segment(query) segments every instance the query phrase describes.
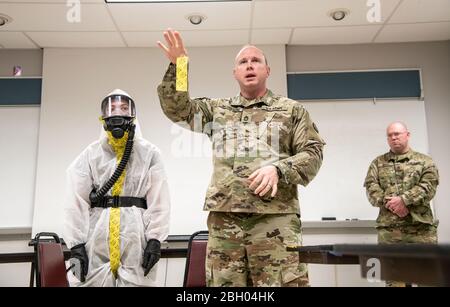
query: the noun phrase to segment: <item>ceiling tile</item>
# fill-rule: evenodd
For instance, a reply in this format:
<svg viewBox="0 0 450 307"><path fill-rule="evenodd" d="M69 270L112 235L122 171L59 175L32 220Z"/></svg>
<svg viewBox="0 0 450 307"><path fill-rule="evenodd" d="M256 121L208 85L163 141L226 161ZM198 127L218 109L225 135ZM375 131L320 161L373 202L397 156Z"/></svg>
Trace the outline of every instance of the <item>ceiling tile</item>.
<svg viewBox="0 0 450 307"><path fill-rule="evenodd" d="M402 24L386 25L380 33L374 42L404 42L423 41L427 41L450 40L450 22L441 22L439 23L428 23L406 24Z"/></svg>
<svg viewBox="0 0 450 307"><path fill-rule="evenodd" d="M389 23L406 23L427 22L446 21L450 21L450 0L404 0L390 20Z"/></svg>
<svg viewBox="0 0 450 307"><path fill-rule="evenodd" d="M0 45L4 47L4 48L17 49L21 49L38 48L36 45L21 32L0 32Z"/></svg>
<svg viewBox="0 0 450 307"><path fill-rule="evenodd" d="M367 25L371 24L367 19L367 14L370 8L366 5L367 1L359 0L329 0L325 1L309 0L299 0L295 1L283 0L275 1L256 1L254 9L253 26L257 28L278 27L300 27L323 26ZM385 21L387 17L391 14L400 0L381 0L381 22ZM332 10L338 8L346 8L350 10L350 14L342 21L336 21L327 15Z"/></svg>
<svg viewBox="0 0 450 307"><path fill-rule="evenodd" d="M43 48L48 47L74 48L105 47L126 47L119 33L115 32L27 32L27 35Z"/></svg>
<svg viewBox="0 0 450 307"><path fill-rule="evenodd" d="M69 0L0 0L0 12L12 16L13 22L0 28L0 47L9 48L37 48L27 35L46 46L60 47L121 47L125 45L123 38L129 47L156 47L156 40L163 40L162 32L169 27L181 31L187 46L218 46L251 44L347 44L372 42L374 36L380 28L381 24L372 24L367 21L367 0L257 0L240 2L192 3L153 3L105 4L104 0L81 0L81 23L69 23L66 17L70 8L67 4ZM449 40L450 0L381 0L382 22L396 10L389 22L380 33L375 42L388 42ZM334 8L348 8L350 12L349 16L341 22L334 21L326 14ZM191 25L185 17L193 12L208 16L206 20L198 26ZM82 35L89 30L93 33ZM292 34L292 42L288 41Z"/></svg>
<svg viewBox="0 0 450 307"><path fill-rule="evenodd" d="M330 27L308 28L299 28L295 29L290 44L297 45L306 45L329 44L347 44L370 43L381 27L381 25L377 26L363 26L341 27Z"/></svg>
<svg viewBox="0 0 450 307"><path fill-rule="evenodd" d="M248 44L249 34L249 30L225 30L223 31L185 31L181 33L187 46L224 46L241 45Z"/></svg>
<svg viewBox="0 0 450 307"><path fill-rule="evenodd" d="M177 30L207 30L246 29L250 26L250 15L251 2L218 2L216 3L168 3L164 4L158 3L136 4L117 4L108 6L113 16L120 31L161 31L170 27ZM202 24L196 26L191 24L185 17L193 13L197 13L208 17Z"/></svg>
<svg viewBox="0 0 450 307"><path fill-rule="evenodd" d="M260 45L265 44L288 44L289 40L292 30L290 29L253 29L251 35L251 44L256 44Z"/></svg>
<svg viewBox="0 0 450 307"><path fill-rule="evenodd" d="M243 45L248 43L249 30L227 30L223 31L219 30L220 31L181 31L181 33L185 46L189 47L210 46L226 46ZM129 47L157 47L156 41L161 40L164 42L161 32L122 32Z"/></svg>
<svg viewBox="0 0 450 307"><path fill-rule="evenodd" d="M164 40L162 33L160 31L154 32L147 32L143 31L141 32L122 32L122 34L126 42L129 47L157 47L156 41L160 40L160 41Z"/></svg>
<svg viewBox="0 0 450 307"><path fill-rule="evenodd" d="M92 31L115 31L116 29L108 12L104 4L81 4L80 22L69 22L67 16L71 8L66 6L66 4L24 4L0 3L0 12L12 17L13 21L1 28L1 31Z"/></svg>

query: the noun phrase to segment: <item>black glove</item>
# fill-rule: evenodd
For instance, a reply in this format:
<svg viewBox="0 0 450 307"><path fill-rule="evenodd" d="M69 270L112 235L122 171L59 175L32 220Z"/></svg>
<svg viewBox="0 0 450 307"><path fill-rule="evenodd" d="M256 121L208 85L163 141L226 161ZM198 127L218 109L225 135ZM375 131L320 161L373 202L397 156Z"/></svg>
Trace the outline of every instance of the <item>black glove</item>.
<svg viewBox="0 0 450 307"><path fill-rule="evenodd" d="M159 241L155 239L150 239L147 243L147 245L144 251L143 260L144 276L148 276L147 275L154 265L159 261L161 254L161 245Z"/></svg>
<svg viewBox="0 0 450 307"><path fill-rule="evenodd" d="M79 280L84 283L85 279L85 278L88 273L88 265L89 267L87 252L86 254L85 244L83 243L75 246L71 248L71 258L76 258L79 263L79 269L75 263L74 268L74 273L78 278L77 273L79 273Z"/></svg>

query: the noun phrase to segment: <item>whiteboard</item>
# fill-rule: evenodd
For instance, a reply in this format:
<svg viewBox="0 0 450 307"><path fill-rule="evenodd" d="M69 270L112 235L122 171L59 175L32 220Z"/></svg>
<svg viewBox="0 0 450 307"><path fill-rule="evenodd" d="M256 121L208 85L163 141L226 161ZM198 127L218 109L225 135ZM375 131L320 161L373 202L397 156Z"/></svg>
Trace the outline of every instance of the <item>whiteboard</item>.
<svg viewBox="0 0 450 307"><path fill-rule="evenodd" d="M326 142L323 164L316 178L306 187L299 187L299 196L302 220L319 220L323 217L334 217L338 220L352 219L376 219L379 210L371 206L367 199L363 184L370 163L378 156L389 151L386 136L386 128L392 121L403 121L411 132L410 145L412 149L424 153L428 153L428 140L424 101L412 100L370 100L301 102L305 107L318 127L320 134Z"/></svg>
<svg viewBox="0 0 450 307"><path fill-rule="evenodd" d="M0 228L28 228L32 226L32 221L36 167L37 146L38 140L39 122L40 106L2 106L0 109L0 130L2 134L0 138L0 183L2 200L0 206Z"/></svg>

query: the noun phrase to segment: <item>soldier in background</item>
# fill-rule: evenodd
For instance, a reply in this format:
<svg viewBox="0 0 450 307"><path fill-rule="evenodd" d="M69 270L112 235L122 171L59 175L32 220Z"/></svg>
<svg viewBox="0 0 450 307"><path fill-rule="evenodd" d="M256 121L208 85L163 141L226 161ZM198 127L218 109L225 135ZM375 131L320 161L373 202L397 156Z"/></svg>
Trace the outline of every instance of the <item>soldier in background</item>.
<svg viewBox="0 0 450 307"><path fill-rule="evenodd" d="M246 46L240 50L235 59L233 74L240 87L240 94L235 97L223 99L190 98L187 87L187 53L179 33L169 29L164 35L167 45L157 42L171 62L158 90L162 110L169 119L194 131L206 133L212 141L214 170L207 192L204 209L210 212L207 223L209 232L206 266L207 286L308 286L307 266L299 263L298 252L286 252L286 246L301 246L301 227L297 185L301 184L305 186L315 177L322 163L324 143L308 113L299 102L274 94L266 88L266 81L270 73L266 58L262 51L254 46Z"/></svg>
<svg viewBox="0 0 450 307"><path fill-rule="evenodd" d="M387 137L390 151L378 157L371 163L364 183L369 201L374 206L380 208L377 220L378 242L382 244L405 243L437 243L437 225L434 221L430 203L435 194L439 179L438 171L431 157L414 151L409 146L410 133L404 123L394 122L387 127ZM396 282L387 282L387 286L401 286L405 284Z"/></svg>

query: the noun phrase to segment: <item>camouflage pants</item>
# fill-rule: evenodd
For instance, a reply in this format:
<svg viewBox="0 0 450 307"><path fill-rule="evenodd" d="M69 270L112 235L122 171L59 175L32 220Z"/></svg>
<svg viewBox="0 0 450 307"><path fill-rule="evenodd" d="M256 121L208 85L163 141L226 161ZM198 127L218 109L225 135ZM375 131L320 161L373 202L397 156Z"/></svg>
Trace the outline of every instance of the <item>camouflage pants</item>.
<svg viewBox="0 0 450 307"><path fill-rule="evenodd" d="M437 230L436 226L425 224L420 224L418 225L413 225L397 227L382 227L378 228L378 244L394 244L417 243L437 243ZM386 281L386 287L404 287L407 285L403 282L393 281Z"/></svg>
<svg viewBox="0 0 450 307"><path fill-rule="evenodd" d="M208 226L209 234L206 265L206 276L207 286L214 286L218 287L229 286L243 287L248 286L308 286L308 274L306 264L300 264L298 253L285 251L287 246L301 246L301 223L296 214L256 214L242 213L210 212L208 218Z"/></svg>
<svg viewBox="0 0 450 307"><path fill-rule="evenodd" d="M397 227L382 227L378 228L378 243L381 244L409 243L437 243L437 230L436 226L425 224L421 224L417 225L413 225Z"/></svg>

